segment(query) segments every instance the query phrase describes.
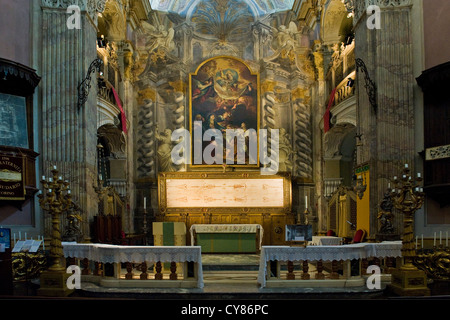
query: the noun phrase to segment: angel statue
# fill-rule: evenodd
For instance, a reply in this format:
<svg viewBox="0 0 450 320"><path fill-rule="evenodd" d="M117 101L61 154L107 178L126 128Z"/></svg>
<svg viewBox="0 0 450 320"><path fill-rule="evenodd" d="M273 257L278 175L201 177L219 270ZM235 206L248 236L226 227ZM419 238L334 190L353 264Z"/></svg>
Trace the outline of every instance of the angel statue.
<svg viewBox="0 0 450 320"><path fill-rule="evenodd" d="M282 25L277 29L272 27L273 35L274 33L274 38L272 42L272 47L278 52L284 49L289 51L295 48L296 36L299 33L296 26L295 22L291 21L288 27Z"/></svg>
<svg viewBox="0 0 450 320"><path fill-rule="evenodd" d="M145 21L142 21L142 26L145 32L149 37L146 43L146 47L149 53L151 53L160 47L165 48L168 52L172 51L175 47L174 38L174 29L170 27L167 31L164 26L160 25L156 27Z"/></svg>
<svg viewBox="0 0 450 320"><path fill-rule="evenodd" d="M159 164L159 168L160 172L175 172L179 170L179 168L172 159L172 155L171 153L174 145L180 142L181 138L177 141L172 141L172 130L167 128L163 132L159 133L158 126L157 124L155 127L155 138L159 141L159 145L157 149L157 155Z"/></svg>
<svg viewBox="0 0 450 320"><path fill-rule="evenodd" d="M273 61L280 56L284 59L289 58L291 64L295 63L299 69L299 63L297 60L297 54L295 53L296 43L296 37L299 32L295 23L296 22L291 21L288 26L282 25L277 28L272 28L273 37L272 44L272 49L276 52L265 60L269 61Z"/></svg>

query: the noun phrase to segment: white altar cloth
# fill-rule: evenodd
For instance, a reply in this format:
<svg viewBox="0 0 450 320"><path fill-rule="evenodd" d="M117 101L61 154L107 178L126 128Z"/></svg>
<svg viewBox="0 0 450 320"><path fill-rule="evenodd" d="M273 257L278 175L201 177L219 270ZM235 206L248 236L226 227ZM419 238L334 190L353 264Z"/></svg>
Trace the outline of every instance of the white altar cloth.
<svg viewBox="0 0 450 320"><path fill-rule="evenodd" d="M90 260L105 263L122 263L129 262L133 263L150 262L188 262L192 261L198 264L198 282L199 288L203 288L203 276L201 254L201 246L127 246L103 244L89 243L63 242L63 248L64 256L82 259L86 258Z"/></svg>
<svg viewBox="0 0 450 320"><path fill-rule="evenodd" d="M191 241L191 245L194 245L195 241L194 233L259 233L259 250L262 246L263 234L263 229L261 225L257 224L195 224L190 227Z"/></svg>
<svg viewBox="0 0 450 320"><path fill-rule="evenodd" d="M312 245L340 245L342 242L342 237L326 236L312 236L312 241L309 243Z"/></svg>
<svg viewBox="0 0 450 320"><path fill-rule="evenodd" d="M258 279L259 284L264 287L266 282L267 262L277 260L280 261L301 261L305 260L312 261L317 261L322 260L324 261L361 259L373 257L383 258L390 257L401 257L401 253L402 241L387 241L379 243L363 243L343 245L319 246L296 247L284 246L263 246L261 252Z"/></svg>

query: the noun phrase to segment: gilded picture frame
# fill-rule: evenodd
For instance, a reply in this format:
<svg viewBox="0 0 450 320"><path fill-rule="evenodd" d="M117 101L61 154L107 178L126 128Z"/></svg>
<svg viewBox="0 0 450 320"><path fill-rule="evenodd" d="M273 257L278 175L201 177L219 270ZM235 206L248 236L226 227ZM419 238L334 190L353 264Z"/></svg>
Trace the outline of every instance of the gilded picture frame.
<svg viewBox="0 0 450 320"><path fill-rule="evenodd" d="M206 60L200 64L195 72L189 75L189 129L191 136L191 167L219 167L225 164L232 167L259 167L259 137L260 115L260 85L259 74L253 72L249 66L243 60L228 56L218 56ZM215 140L205 141L204 134L208 129L219 129L223 136L222 145L224 149L221 164L220 160L213 163L205 163L204 155L205 149ZM233 129L240 133L244 134L245 147L245 161L237 157L239 145L238 139L234 137L234 150L227 150L227 129ZM248 152L250 139L257 142L256 155ZM202 141L197 144L194 135L196 129L201 132ZM199 161L194 156L199 154L203 155Z"/></svg>

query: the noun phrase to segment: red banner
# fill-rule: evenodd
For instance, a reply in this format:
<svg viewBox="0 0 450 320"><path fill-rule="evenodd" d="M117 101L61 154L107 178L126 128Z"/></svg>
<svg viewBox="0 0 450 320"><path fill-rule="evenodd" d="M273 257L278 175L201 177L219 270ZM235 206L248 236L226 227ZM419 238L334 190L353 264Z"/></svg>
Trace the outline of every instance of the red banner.
<svg viewBox="0 0 450 320"><path fill-rule="evenodd" d="M120 98L117 93L113 86L112 89L112 90L117 104L120 110L121 116L122 127L122 131L126 134L127 134L127 130L126 117L125 113L121 104L121 102Z"/></svg>

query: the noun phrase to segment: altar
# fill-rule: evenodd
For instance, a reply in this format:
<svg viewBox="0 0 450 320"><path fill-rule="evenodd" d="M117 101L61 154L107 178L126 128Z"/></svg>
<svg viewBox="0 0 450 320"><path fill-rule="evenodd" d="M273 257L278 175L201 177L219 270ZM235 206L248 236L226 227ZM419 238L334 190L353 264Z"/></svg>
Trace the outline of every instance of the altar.
<svg viewBox="0 0 450 320"><path fill-rule="evenodd" d="M257 224L196 224L191 226L190 230L191 240L191 245L197 245L202 247L202 253L255 253L262 248L261 247L263 238L263 229L261 225Z"/></svg>
<svg viewBox="0 0 450 320"><path fill-rule="evenodd" d="M292 200L291 177L288 173L279 172L275 175L263 175L258 172L165 172L158 175L158 199L159 211L156 216L157 222L182 222L186 224L186 229L196 233L196 237L187 237L187 246L196 243L202 246L202 252L236 252L234 248L241 252L255 252L260 249L261 245L285 245L285 226L295 224L295 217L292 211ZM229 232L233 229L240 232ZM261 235L264 229L264 237Z"/></svg>

